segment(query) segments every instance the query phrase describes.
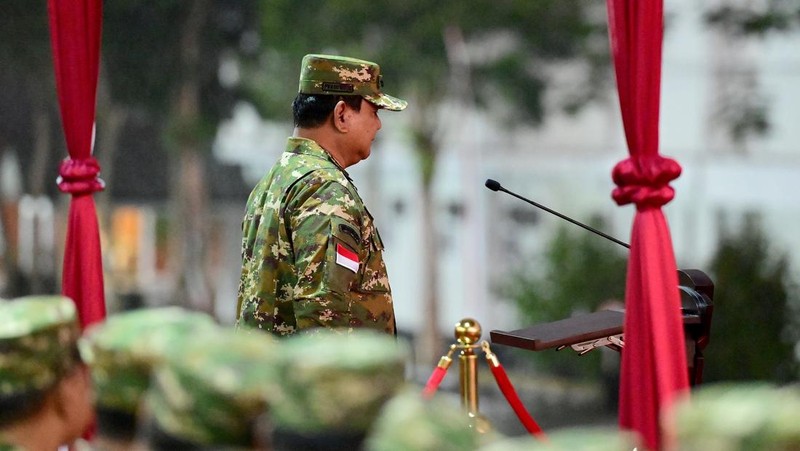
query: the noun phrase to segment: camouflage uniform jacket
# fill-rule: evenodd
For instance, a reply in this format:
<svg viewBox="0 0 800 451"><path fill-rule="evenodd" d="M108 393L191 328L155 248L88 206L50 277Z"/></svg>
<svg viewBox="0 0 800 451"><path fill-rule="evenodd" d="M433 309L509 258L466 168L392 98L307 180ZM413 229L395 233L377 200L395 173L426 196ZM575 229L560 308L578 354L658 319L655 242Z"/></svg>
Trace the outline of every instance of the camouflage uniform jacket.
<svg viewBox="0 0 800 451"><path fill-rule="evenodd" d="M383 257L383 245L372 218L347 173L329 154L314 141L301 138L289 138L286 149L279 160L250 194L243 223L242 270L238 293L237 327L254 327L280 335L288 335L300 330L318 327L337 328L372 328L395 334L395 322L391 293Z"/></svg>

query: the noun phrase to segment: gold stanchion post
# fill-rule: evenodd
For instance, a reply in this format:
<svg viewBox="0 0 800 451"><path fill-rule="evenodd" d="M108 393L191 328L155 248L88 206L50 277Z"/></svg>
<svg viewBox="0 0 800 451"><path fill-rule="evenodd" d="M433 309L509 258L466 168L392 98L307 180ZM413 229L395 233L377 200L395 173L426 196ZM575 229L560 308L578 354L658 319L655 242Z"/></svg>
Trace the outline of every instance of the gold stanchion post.
<svg viewBox="0 0 800 451"><path fill-rule="evenodd" d="M455 337L458 343L458 347L461 351L459 355L459 374L461 398L462 405L473 420L476 428L481 433L488 432L491 428L487 420L479 413L478 388L477 357L475 350L481 347L479 343L482 332L480 324L472 318L464 318L455 325Z"/></svg>
<svg viewBox="0 0 800 451"><path fill-rule="evenodd" d="M472 415L478 414L477 370L477 357L475 351L481 336L482 331L479 323L473 319L469 318L465 318L455 325L455 336L461 350L459 357L459 364L460 386L462 406Z"/></svg>

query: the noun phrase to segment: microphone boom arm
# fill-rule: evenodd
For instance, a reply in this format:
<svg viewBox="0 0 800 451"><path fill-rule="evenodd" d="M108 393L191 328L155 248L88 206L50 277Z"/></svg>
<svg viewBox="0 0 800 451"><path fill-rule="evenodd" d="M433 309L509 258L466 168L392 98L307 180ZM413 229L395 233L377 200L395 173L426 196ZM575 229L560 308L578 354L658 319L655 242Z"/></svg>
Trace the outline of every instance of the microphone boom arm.
<svg viewBox="0 0 800 451"><path fill-rule="evenodd" d="M545 206L516 194L507 190L497 182L491 179L486 179L485 186L491 190L496 191L501 191L528 203L569 222L583 228L629 249L630 245L604 233L592 227L575 220L549 208Z"/></svg>

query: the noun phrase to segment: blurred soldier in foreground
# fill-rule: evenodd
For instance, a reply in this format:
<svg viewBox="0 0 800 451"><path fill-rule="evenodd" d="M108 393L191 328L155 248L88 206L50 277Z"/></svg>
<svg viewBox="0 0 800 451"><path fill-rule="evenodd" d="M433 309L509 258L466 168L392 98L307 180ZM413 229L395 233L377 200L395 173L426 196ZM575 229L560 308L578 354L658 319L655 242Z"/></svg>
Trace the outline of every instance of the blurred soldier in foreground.
<svg viewBox="0 0 800 451"><path fill-rule="evenodd" d="M259 418L266 413L268 396L275 391L274 364L278 343L272 336L260 333L244 334L220 328L213 333L204 333L191 340L183 341L175 352L170 352L165 361L155 368L153 381L146 398L149 419L145 423L146 430L143 432L150 450L170 450L188 449L203 450L264 449L268 445L257 442L260 437L256 429Z"/></svg>
<svg viewBox="0 0 800 451"><path fill-rule="evenodd" d="M81 354L90 367L95 390L95 406L97 413L97 429L91 443L97 448L107 451L131 449L135 444L140 404L149 385L152 368L166 359L166 355L181 348L180 341L201 339L203 334L210 333L217 327L212 318L204 313L188 311L177 307L158 308L134 310L111 315L104 322L95 324L87 330L80 342Z"/></svg>
<svg viewBox="0 0 800 451"><path fill-rule="evenodd" d="M436 397L428 400L422 398L419 387L408 387L386 404L369 433L365 447L366 451L465 451L474 450L478 447L479 439L476 429L470 426L470 420L465 411L456 404L450 404L442 398Z"/></svg>
<svg viewBox="0 0 800 451"><path fill-rule="evenodd" d="M349 335L338 335L331 332L293 337L281 343L280 357L277 365L279 388L274 395L270 412L273 446L276 451L303 450L360 450L367 433L386 402L400 391L404 384L405 363L410 353L404 342L397 342L393 337L362 329Z"/></svg>
<svg viewBox="0 0 800 451"><path fill-rule="evenodd" d="M508 438L480 447L480 451L616 451L643 450L635 433L622 431L615 427L587 426L589 427L573 427L560 429L548 434L547 441L542 441L530 436Z"/></svg>
<svg viewBox="0 0 800 451"><path fill-rule="evenodd" d="M0 449L55 450L61 445L71 444L89 427L94 417L91 402L92 395L89 370L81 360L76 346L80 332L73 300L60 296L31 296L9 301L0 301Z"/></svg>
<svg viewBox="0 0 800 451"><path fill-rule="evenodd" d="M694 391L691 398L678 403L671 414L666 416L665 429L676 436L677 450L684 451L714 450L737 451L800 450L800 387L795 385L781 388L762 383L752 382L748 383L722 383L704 386Z"/></svg>
<svg viewBox="0 0 800 451"><path fill-rule="evenodd" d="M243 222L242 269L238 297L238 326L259 328L277 335L287 335L303 329L319 327L352 329L369 328L395 335L395 319L388 277L382 254L383 244L374 223L346 169L369 156L372 143L382 124L377 112L382 109L397 111L406 108L406 102L382 93L383 82L378 64L353 58L325 55L306 55L302 62L299 93L292 104L295 128L280 159L254 189L249 197Z"/></svg>

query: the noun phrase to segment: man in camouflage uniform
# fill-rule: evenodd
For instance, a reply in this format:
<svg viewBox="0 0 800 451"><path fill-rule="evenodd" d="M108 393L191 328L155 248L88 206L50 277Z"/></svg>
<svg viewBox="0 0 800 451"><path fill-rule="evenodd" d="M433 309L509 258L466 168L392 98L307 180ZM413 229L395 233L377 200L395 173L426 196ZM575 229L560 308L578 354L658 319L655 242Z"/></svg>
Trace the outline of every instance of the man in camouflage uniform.
<svg viewBox="0 0 800 451"><path fill-rule="evenodd" d="M237 327L255 327L281 336L316 327L344 329L369 328L395 334L395 321L389 282L382 254L383 244L370 214L345 169L369 156L372 142L381 126L378 109L397 111L406 108L407 102L381 93L382 82L379 65L371 62L344 57L324 55L308 55L303 58L298 95L292 104L295 128L280 159L254 189L249 197L243 223L242 270L239 288Z"/></svg>
<svg viewBox="0 0 800 451"><path fill-rule="evenodd" d="M91 402L92 393L88 369L78 356L77 341L80 333L74 302L68 298L60 296L30 296L9 301L0 301L0 449L55 450L58 446L73 443L89 427L94 417Z"/></svg>

